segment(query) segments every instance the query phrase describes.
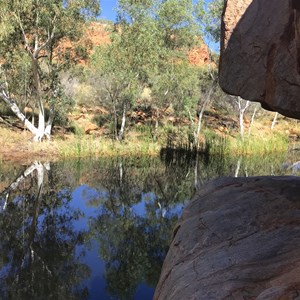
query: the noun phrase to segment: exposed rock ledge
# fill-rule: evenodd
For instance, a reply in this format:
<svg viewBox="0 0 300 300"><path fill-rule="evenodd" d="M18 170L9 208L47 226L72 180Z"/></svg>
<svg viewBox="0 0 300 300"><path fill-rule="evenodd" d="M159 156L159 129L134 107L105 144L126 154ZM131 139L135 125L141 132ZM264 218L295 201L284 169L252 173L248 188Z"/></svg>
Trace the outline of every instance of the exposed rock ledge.
<svg viewBox="0 0 300 300"><path fill-rule="evenodd" d="M251 178L222 178L211 182L199 192L185 210L181 220L174 230L174 237L169 251L165 261L154 299L170 299L174 300L201 299L207 300L212 299L300 299L300 177L253 177Z"/></svg>
<svg viewBox="0 0 300 300"><path fill-rule="evenodd" d="M277 111L285 115L300 119L300 0L226 0L222 27L220 72L220 85L227 93L240 96L245 99L261 102L264 108Z"/></svg>

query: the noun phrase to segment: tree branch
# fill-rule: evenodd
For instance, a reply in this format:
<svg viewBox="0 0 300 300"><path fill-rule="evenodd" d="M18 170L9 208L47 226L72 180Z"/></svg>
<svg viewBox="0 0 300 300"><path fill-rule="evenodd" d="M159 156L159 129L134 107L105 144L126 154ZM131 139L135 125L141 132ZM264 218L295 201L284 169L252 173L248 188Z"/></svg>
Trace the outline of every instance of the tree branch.
<svg viewBox="0 0 300 300"><path fill-rule="evenodd" d="M19 16L14 12L13 14L17 22L18 23L22 33L23 39L25 44L25 48L31 57L33 58L33 53L31 51L27 37L23 26L21 20Z"/></svg>

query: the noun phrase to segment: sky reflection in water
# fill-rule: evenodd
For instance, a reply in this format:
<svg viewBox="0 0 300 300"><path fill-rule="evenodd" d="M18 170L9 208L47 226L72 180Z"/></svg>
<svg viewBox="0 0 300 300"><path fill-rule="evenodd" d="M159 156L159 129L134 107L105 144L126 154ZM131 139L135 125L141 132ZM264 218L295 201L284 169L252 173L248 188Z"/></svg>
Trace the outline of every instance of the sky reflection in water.
<svg viewBox="0 0 300 300"><path fill-rule="evenodd" d="M210 158L204 157L179 159L166 157L151 159L104 159L84 161L68 161L50 164L50 169L37 162L28 168L21 166L0 165L1 190L0 195L0 299L151 299L160 274L161 267L172 236L172 230L186 203L191 199L195 189L211 179L222 176L271 175L298 175L292 166L299 159L276 154L276 157L267 156L263 158Z"/></svg>
<svg viewBox="0 0 300 300"><path fill-rule="evenodd" d="M89 291L89 299L93 300L96 299L118 299L106 293L106 283L103 277L105 270L105 264L101 259L96 249L99 249L99 243L95 240L91 241L91 249L86 250L86 254L81 261L90 267L91 275L84 283L87 287ZM101 207L94 207L89 205L89 201L99 197L99 195L108 201L109 195L104 189L99 191L86 185L79 186L73 191L71 205L74 209L78 209L84 213L84 215L74 222L74 229L81 231L88 231L88 227L89 219L96 218L101 210ZM147 193L142 193L140 202L131 206L131 210L134 215L142 218L146 218L146 203L153 202L157 199L153 192L149 192ZM149 286L145 283L140 283L137 287L134 295L134 299L152 300L155 288ZM167 213L170 217L175 215L180 216L184 206L183 204L178 204L170 207Z"/></svg>

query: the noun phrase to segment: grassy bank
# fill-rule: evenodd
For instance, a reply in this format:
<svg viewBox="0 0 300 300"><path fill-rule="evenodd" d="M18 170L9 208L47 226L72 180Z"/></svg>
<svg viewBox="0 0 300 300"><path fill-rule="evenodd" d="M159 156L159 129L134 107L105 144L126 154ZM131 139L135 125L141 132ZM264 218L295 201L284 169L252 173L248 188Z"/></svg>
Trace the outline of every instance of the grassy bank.
<svg viewBox="0 0 300 300"><path fill-rule="evenodd" d="M81 135L69 134L62 137L54 136L51 141L45 141L41 143L34 143L29 133L25 131L15 131L5 128L0 128L0 141L1 145L0 156L0 160L18 161L47 160L56 160L70 158L99 157L128 156L158 156L162 148L168 147L191 150L188 143L188 139L183 133L172 135L172 142L170 145L169 136L162 134L158 142L154 142L153 139L139 132L126 137L126 140L121 143L110 138L106 137L97 137L90 135ZM279 152L287 152L289 145L289 140L286 135L273 132L262 136L251 136L243 141L237 136L216 134L216 132L211 130L204 130L203 135L202 142L200 151L208 155L262 155Z"/></svg>
<svg viewBox="0 0 300 300"><path fill-rule="evenodd" d="M91 136L71 136L68 140L64 141L60 140L54 140L53 142L58 150L59 155L63 158L74 157L92 157L105 156L109 157L116 156L154 156L158 155L161 147L158 143L152 142L148 142L141 140L134 139L130 139L120 142L110 139L101 137L95 138Z"/></svg>
<svg viewBox="0 0 300 300"><path fill-rule="evenodd" d="M36 160L40 160L44 161L49 160L57 160L69 158L100 157L127 156L158 156L161 148L160 144L136 137L130 137L121 143L105 137L96 137L88 135L77 135L73 134L65 135L64 138L55 136L50 141L46 140L41 143L36 143L32 141L32 136L26 131L13 131L9 129L0 127L0 161L8 161L25 162Z"/></svg>
<svg viewBox="0 0 300 300"><path fill-rule="evenodd" d="M204 147L205 151L212 155L216 154L233 155L261 155L273 153L286 152L289 148L290 142L287 136L279 133L266 134L262 137L252 136L242 139L238 136L234 137L230 136L219 136L213 133L214 132L207 131L204 136L205 136L205 142Z"/></svg>

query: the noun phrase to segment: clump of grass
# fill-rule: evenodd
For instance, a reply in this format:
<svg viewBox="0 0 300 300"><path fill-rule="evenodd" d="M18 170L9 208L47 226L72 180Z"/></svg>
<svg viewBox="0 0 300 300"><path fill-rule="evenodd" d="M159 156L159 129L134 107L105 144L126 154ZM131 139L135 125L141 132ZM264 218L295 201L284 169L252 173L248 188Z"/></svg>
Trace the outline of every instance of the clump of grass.
<svg viewBox="0 0 300 300"><path fill-rule="evenodd" d="M225 136L221 136L215 133L214 131L208 129L203 132L204 140L203 151L208 155L224 155L229 153L230 151L230 146L228 138Z"/></svg>
<svg viewBox="0 0 300 300"><path fill-rule="evenodd" d="M251 154L263 154L281 152L287 152L289 145L289 141L287 137L281 134L275 133L277 134L270 134L260 138L254 137L247 138L243 140L239 139L239 138L231 142L231 152L238 154L246 155Z"/></svg>
<svg viewBox="0 0 300 300"><path fill-rule="evenodd" d="M204 130L204 141L203 149L206 154L213 155L227 155L231 154L238 155L260 155L272 153L287 152L289 145L289 141L287 136L282 134L276 133L267 134L263 137L255 137L251 136L246 138L243 140L238 137L221 136L217 135L214 131L208 130Z"/></svg>
<svg viewBox="0 0 300 300"><path fill-rule="evenodd" d="M84 129L82 127L78 126L78 124L77 123L72 121L70 125L70 132L75 133L73 134L81 136L84 135Z"/></svg>
<svg viewBox="0 0 300 300"><path fill-rule="evenodd" d="M8 145L13 143L24 142L24 139L30 139L30 135L25 131L14 131L10 129L6 128L1 128L0 132L1 136L1 139L2 147L4 147L4 145Z"/></svg>
<svg viewBox="0 0 300 300"><path fill-rule="evenodd" d="M105 156L109 157L120 156L142 156L147 155L151 156L158 155L160 148L158 144L153 142L137 141L134 139L129 139L123 142L122 143L111 139L101 138L95 138L91 136L76 136L67 141L61 141L57 142L59 154L62 158L77 157L94 157Z"/></svg>
<svg viewBox="0 0 300 300"><path fill-rule="evenodd" d="M138 135L140 140L142 139L143 141L148 142L150 143L154 141L154 131L149 124L142 124L138 126L134 126L134 133L135 131Z"/></svg>
<svg viewBox="0 0 300 300"><path fill-rule="evenodd" d="M95 147L95 140L94 140L89 137L84 136L80 135L76 135L66 141L61 141L57 142L57 146L58 150L60 156L64 158L73 157L89 157L97 154L97 150Z"/></svg>

